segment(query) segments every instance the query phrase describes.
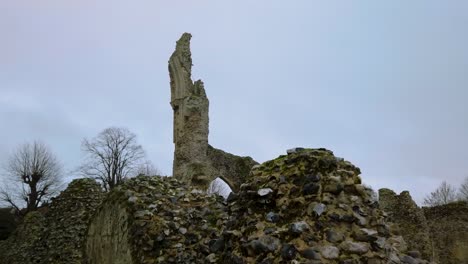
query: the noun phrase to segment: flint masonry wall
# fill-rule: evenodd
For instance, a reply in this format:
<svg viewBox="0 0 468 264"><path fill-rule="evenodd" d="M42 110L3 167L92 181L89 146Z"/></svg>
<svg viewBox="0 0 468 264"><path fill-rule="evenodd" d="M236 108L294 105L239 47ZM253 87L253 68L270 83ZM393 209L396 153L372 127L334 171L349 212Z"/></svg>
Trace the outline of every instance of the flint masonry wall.
<svg viewBox="0 0 468 264"><path fill-rule="evenodd" d="M223 231L224 222L227 218L226 208L221 197L217 196L209 196L204 192L197 190L178 181L172 177L152 177L140 176L130 180L110 193L97 213L90 225L86 247L85 259L87 264L142 263L211 263L208 258L210 254L211 240L220 236Z"/></svg>
<svg viewBox="0 0 468 264"><path fill-rule="evenodd" d="M227 202L217 196L210 196L173 178L143 176L132 179L110 193L93 219L89 230L85 256L87 263L227 263L235 264L266 263L369 263L373 264L396 263L428 263L405 254L406 244L402 237L394 235L386 223L385 215L376 205L361 182L358 168L348 162L334 156L332 152L324 149L300 149L258 166L247 176L238 193L230 197Z"/></svg>
<svg viewBox="0 0 468 264"><path fill-rule="evenodd" d="M468 204L465 202L458 202L441 206L429 207L423 207L422 209L426 218L429 227L431 240L432 240L437 262L447 264L468 264Z"/></svg>
<svg viewBox="0 0 468 264"><path fill-rule="evenodd" d="M94 217L90 224L88 231L85 249L86 251L85 263L90 264L94 263L99 264L120 264L133 263L129 244L128 215L125 206L117 202L111 202L102 207Z"/></svg>
<svg viewBox="0 0 468 264"><path fill-rule="evenodd" d="M53 203L49 211L45 216L37 212L29 214L24 222L7 242L7 248L0 246L0 263L16 264L43 263L123 264L142 263L243 263L306 263L310 264L355 263L385 264L390 263L428 263L407 252L405 240L393 232L387 222L385 214L380 210L366 188L361 183L359 168L323 149L295 149L284 155L255 167L245 179L238 193L233 195L226 201L220 196L211 196L172 177L152 177L140 176L129 180L106 195L103 201L99 185L88 179L75 180Z"/></svg>
<svg viewBox="0 0 468 264"><path fill-rule="evenodd" d="M409 250L418 250L425 259L436 259L435 253L432 246L432 242L430 238L430 230L425 216L423 212L413 200L408 191L402 192L398 195L390 189L379 189L379 201L381 209L388 213L388 220L392 223L394 223L393 227L396 233L402 234L407 242Z"/></svg>
<svg viewBox="0 0 468 264"><path fill-rule="evenodd" d="M0 244L0 264L28 264L32 263L55 264L63 263L72 264L78 264L83 263L83 248L88 228L88 222L95 211L102 201L103 193L99 184L93 180L89 179L79 179L71 182L66 190L65 190L56 198L51 203L46 213L32 212L25 217L24 221L14 232L8 239Z"/></svg>
<svg viewBox="0 0 468 264"><path fill-rule="evenodd" d="M380 207L389 215L388 220L392 222L396 233L401 233L407 242L410 249L419 251L425 257L432 260L437 263L450 264L468 264L468 207L466 202L458 202L440 206L419 208L406 190L399 195L388 189L380 189L379 196Z"/></svg>
<svg viewBox="0 0 468 264"><path fill-rule="evenodd" d="M190 47L191 34L185 32L177 42L175 50L169 60L169 68L171 92L171 105L174 111L173 132L173 139L175 146L173 168L173 176L181 181L201 189L206 189L215 178L219 177L226 181L235 192L242 181L247 175L253 165L258 164L249 157L239 157L214 148L208 145L209 123L209 101L206 94L203 82L200 80L193 82L191 78L191 73L192 61Z"/></svg>

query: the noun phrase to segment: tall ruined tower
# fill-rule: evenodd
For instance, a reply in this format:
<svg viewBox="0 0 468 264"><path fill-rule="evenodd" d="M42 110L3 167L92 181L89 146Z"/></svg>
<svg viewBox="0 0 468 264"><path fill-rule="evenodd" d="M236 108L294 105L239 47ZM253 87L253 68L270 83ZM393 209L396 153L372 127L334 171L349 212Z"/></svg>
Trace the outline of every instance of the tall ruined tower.
<svg viewBox="0 0 468 264"><path fill-rule="evenodd" d="M205 92L203 82L200 80L193 82L191 78L191 71L192 63L190 47L191 34L185 32L177 42L176 48L169 60L169 66L171 93L171 105L174 112L173 135L173 139L175 146L173 166L173 176L179 180L189 185L195 186L202 189L206 189L213 180L218 177L222 179L230 186L233 191L237 191L248 175L252 166L258 163L249 157L240 157L212 147L208 144L209 122L208 111L209 113L209 102Z"/></svg>
<svg viewBox="0 0 468 264"><path fill-rule="evenodd" d="M203 82L200 80L193 82L191 76L192 61L191 57L190 44L191 34L185 32L177 42L176 48L169 60L169 66L171 93L171 105L174 111L173 128L173 139L175 146L173 169L173 176L181 181L193 184L197 179L202 180L207 177L207 151L208 147L209 119L208 114L209 106L209 102L205 92Z"/></svg>

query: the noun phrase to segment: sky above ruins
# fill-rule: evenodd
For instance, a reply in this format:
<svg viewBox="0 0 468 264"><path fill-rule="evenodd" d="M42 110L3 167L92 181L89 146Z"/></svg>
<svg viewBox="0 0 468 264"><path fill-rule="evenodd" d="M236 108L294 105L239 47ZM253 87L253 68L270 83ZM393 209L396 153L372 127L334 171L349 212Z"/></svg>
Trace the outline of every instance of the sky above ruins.
<svg viewBox="0 0 468 264"><path fill-rule="evenodd" d="M150 160L165 174L171 174L173 154L172 131L172 116L167 61L175 47L175 42L183 32L192 32L193 77L204 81L210 103L210 142L213 146L238 155L249 155L260 162L274 158L295 146L328 148L361 168L363 181L375 188L387 187L399 192L407 189L418 202L444 180L456 186L468 175L468 36L468 1L462 1L329 1L281 1L277 0L235 1L198 1L44 0L40 1L14 0L0 2L0 162L4 162L11 151L19 144L36 139L46 142L71 172L81 161L80 143L84 137L93 137L108 126L123 126L136 133Z"/></svg>

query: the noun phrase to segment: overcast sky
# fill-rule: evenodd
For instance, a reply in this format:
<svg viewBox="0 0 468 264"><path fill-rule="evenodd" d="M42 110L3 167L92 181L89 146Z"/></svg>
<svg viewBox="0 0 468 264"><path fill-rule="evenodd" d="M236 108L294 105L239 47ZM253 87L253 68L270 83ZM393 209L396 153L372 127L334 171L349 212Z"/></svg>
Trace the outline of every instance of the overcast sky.
<svg viewBox="0 0 468 264"><path fill-rule="evenodd" d="M247 0L243 1L69 0L6 0L0 3L0 161L4 161L8 155L19 144L36 139L46 142L70 171L81 162L80 144L84 137L93 137L108 126L123 126L136 133L150 160L165 174L171 174L173 154L172 131L172 114L167 60L175 48L175 42L183 32L192 32L193 78L204 80L210 102L210 144L234 154L249 155L260 162L274 158L295 146L328 148L361 168L364 182L376 188L387 187L399 192L408 189L418 202L444 180L458 186L468 173L468 1L313 1Z"/></svg>

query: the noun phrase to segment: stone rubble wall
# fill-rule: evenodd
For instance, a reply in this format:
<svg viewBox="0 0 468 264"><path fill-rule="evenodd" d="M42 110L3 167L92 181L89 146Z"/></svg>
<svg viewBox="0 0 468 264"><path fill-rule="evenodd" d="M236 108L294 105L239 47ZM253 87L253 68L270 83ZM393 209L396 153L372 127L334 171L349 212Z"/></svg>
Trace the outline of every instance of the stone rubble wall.
<svg viewBox="0 0 468 264"><path fill-rule="evenodd" d="M210 196L203 192L178 181L172 177L154 177L140 176L129 180L125 184L114 190L106 199L91 223L89 230L85 258L87 264L140 263L210 263L206 259L210 252L211 241L222 233L224 224L228 217L223 200L220 196Z"/></svg>
<svg viewBox="0 0 468 264"><path fill-rule="evenodd" d="M457 202L445 205L432 207L423 207L422 209L426 218L429 227L431 240L432 240L437 262L447 264L468 264L468 206L467 202Z"/></svg>
<svg viewBox="0 0 468 264"><path fill-rule="evenodd" d="M227 201L216 195L210 196L171 177L136 177L110 193L93 219L89 228L85 259L87 264L128 263L273 263L369 263L373 264L394 263L429 263L406 253L406 244L402 237L394 235L386 222L386 217L361 183L359 169L348 162L334 156L332 152L324 149L295 149L288 154L255 167L240 187L240 192L231 194Z"/></svg>
<svg viewBox="0 0 468 264"><path fill-rule="evenodd" d="M402 235L408 243L408 248L419 252L424 258L434 260L436 259L435 253L432 246L432 242L430 238L430 230L425 216L422 210L413 200L408 191L403 191L398 195L394 192L392 190L383 188L379 190L379 200L380 208L388 214L388 219L391 223L395 223L392 226L396 232Z"/></svg>
<svg viewBox="0 0 468 264"><path fill-rule="evenodd" d="M53 199L46 213L37 212L31 212L27 214L23 222L7 240L3 242L0 248L0 264L28 264L32 263L55 264L61 263L74 264L78 264L82 263L83 255L83 247L87 232L90 218L101 202L103 197L103 193L99 184L95 181L91 179L78 179L71 182L66 190L65 190L57 197Z"/></svg>
<svg viewBox="0 0 468 264"><path fill-rule="evenodd" d="M46 215L36 212L27 215L25 221L5 243L0 244L0 263L24 264L35 263L129 264L158 263L220 263L245 264L254 263L269 264L282 263L305 264L333 263L406 264L421 264L428 263L415 253L408 250L405 240L392 229L385 214L361 183L359 168L340 158L335 157L331 151L323 149L303 149L297 148L273 160L255 166L239 188L239 192L231 194L227 201L216 195L209 195L172 177L153 177L141 176L133 178L104 196L98 184L88 179L75 180L52 204Z"/></svg>
<svg viewBox="0 0 468 264"><path fill-rule="evenodd" d="M424 257L437 263L446 264L468 264L468 206L466 202L459 202L433 207L418 207L411 197L409 192L405 191L398 195L390 189L379 189L379 199L380 207L389 215L388 219L392 224L394 231L402 235L408 243L409 249L418 252Z"/></svg>
<svg viewBox="0 0 468 264"><path fill-rule="evenodd" d="M331 151L324 149L292 149L288 154L255 167L245 183L241 185L240 191L235 197L231 197L229 205L230 217L222 238L226 245L217 263L349 263L429 263L417 257L406 254L406 244L402 237L394 235L386 221L386 217L368 191L361 183L359 168L340 158L335 157Z"/></svg>

